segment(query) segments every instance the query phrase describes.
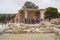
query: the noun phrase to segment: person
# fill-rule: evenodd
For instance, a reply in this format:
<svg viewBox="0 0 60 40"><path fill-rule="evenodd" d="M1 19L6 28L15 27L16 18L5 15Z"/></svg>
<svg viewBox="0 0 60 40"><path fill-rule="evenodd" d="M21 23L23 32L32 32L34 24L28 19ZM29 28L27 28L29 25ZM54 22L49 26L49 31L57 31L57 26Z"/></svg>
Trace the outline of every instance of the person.
<svg viewBox="0 0 60 40"><path fill-rule="evenodd" d="M33 25L35 22L35 20L33 19L31 21Z"/></svg>
<svg viewBox="0 0 60 40"><path fill-rule="evenodd" d="M43 21L43 19L40 19L40 21Z"/></svg>
<svg viewBox="0 0 60 40"><path fill-rule="evenodd" d="M30 20L31 19L27 18L27 23L30 24Z"/></svg>
<svg viewBox="0 0 60 40"><path fill-rule="evenodd" d="M27 20L26 17L24 22L27 23Z"/></svg>
<svg viewBox="0 0 60 40"><path fill-rule="evenodd" d="M50 16L49 18L49 22L50 22L52 18Z"/></svg>
<svg viewBox="0 0 60 40"><path fill-rule="evenodd" d="M7 19L5 19L4 21L5 25L7 23Z"/></svg>
<svg viewBox="0 0 60 40"><path fill-rule="evenodd" d="M41 22L37 19L36 22L37 23Z"/></svg>

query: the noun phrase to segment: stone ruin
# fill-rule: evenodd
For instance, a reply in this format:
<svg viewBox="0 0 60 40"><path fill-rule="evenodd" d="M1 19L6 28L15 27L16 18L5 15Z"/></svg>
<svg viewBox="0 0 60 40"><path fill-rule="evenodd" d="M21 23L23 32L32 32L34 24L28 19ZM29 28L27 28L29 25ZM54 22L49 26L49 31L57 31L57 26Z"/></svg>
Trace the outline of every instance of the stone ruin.
<svg viewBox="0 0 60 40"><path fill-rule="evenodd" d="M7 28L9 29L4 32L9 33L53 33L54 31L53 30L55 29L53 29L56 25L50 23L46 21L45 21L43 22L42 22L38 24L25 24L21 23L23 24L17 24L19 23L16 24L12 23L14 24L9 24Z"/></svg>

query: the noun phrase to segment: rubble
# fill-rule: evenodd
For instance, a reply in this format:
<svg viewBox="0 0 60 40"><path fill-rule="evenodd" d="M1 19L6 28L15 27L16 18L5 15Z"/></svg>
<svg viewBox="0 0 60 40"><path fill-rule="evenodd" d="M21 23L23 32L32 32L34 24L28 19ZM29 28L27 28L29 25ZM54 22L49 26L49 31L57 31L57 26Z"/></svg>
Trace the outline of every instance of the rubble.
<svg viewBox="0 0 60 40"><path fill-rule="evenodd" d="M60 25L60 18L56 18L54 19L53 19L49 22L56 25Z"/></svg>
<svg viewBox="0 0 60 40"><path fill-rule="evenodd" d="M7 31L10 32L8 30L11 30L12 30L12 33L42 33L40 32L47 33L53 33L54 31L54 27L57 27L57 25L53 24L49 23L51 22L46 21L42 22L38 24L17 24L17 23L12 25L8 25L7 29L8 28L9 29L5 31Z"/></svg>

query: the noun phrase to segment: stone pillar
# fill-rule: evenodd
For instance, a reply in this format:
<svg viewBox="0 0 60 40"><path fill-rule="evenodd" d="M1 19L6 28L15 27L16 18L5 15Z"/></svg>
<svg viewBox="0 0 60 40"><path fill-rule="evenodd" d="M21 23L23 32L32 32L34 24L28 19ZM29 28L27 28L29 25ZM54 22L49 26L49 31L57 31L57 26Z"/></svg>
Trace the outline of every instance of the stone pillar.
<svg viewBox="0 0 60 40"><path fill-rule="evenodd" d="M20 17L18 17L18 23L20 23Z"/></svg>
<svg viewBox="0 0 60 40"><path fill-rule="evenodd" d="M25 11L25 16L26 20L27 18L28 14L27 16L27 11Z"/></svg>
<svg viewBox="0 0 60 40"><path fill-rule="evenodd" d="M18 23L20 23L20 13L18 13Z"/></svg>
<svg viewBox="0 0 60 40"><path fill-rule="evenodd" d="M27 23L27 19L28 15L27 14L27 10L24 11L25 15L24 14L25 18L23 19L24 23Z"/></svg>
<svg viewBox="0 0 60 40"><path fill-rule="evenodd" d="M42 10L41 12L40 10L40 20L43 21L44 21L44 12L46 12Z"/></svg>
<svg viewBox="0 0 60 40"><path fill-rule="evenodd" d="M16 16L14 19L14 23L17 23L17 20L16 22L17 18Z"/></svg>

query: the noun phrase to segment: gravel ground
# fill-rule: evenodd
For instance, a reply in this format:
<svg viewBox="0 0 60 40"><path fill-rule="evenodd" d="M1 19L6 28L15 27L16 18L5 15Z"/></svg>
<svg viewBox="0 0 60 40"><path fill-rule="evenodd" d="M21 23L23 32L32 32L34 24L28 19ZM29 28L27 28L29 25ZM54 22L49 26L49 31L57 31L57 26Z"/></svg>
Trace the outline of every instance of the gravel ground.
<svg viewBox="0 0 60 40"><path fill-rule="evenodd" d="M52 33L35 33L33 34L4 34L0 35L0 40L54 40L54 34Z"/></svg>

